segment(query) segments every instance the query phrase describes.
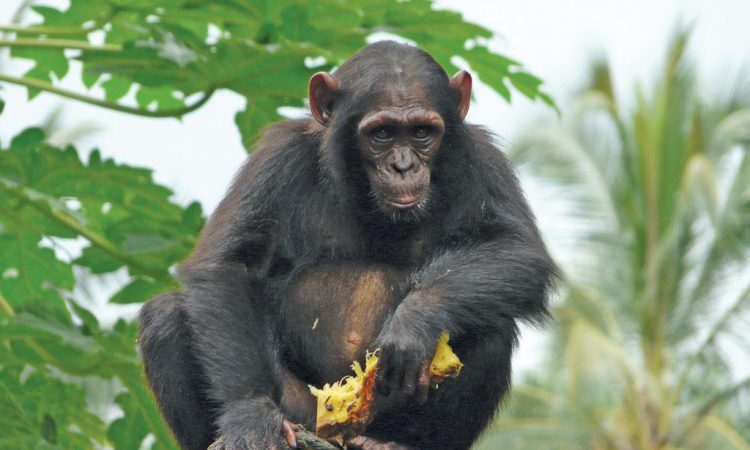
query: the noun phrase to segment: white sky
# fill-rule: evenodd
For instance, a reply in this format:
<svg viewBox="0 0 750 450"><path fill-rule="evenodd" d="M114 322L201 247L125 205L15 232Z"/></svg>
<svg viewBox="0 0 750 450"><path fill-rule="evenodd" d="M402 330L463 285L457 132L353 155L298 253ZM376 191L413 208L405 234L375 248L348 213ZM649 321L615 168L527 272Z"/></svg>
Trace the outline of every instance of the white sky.
<svg viewBox="0 0 750 450"><path fill-rule="evenodd" d="M492 48L524 63L531 72L545 80L547 89L564 109L569 95L581 84L591 57L606 52L613 66L617 90L626 94L637 80L650 81L664 53L669 34L679 20L695 25L691 48L702 74L713 80L729 69L738 69L743 61L750 63L750 0L578 0L574 1L544 0L491 1L471 0L439 0L438 6L463 12L466 18L498 33L491 43ZM118 162L153 168L156 180L174 189L180 202L198 199L210 212L221 198L228 183L245 156L232 118L243 106L244 99L230 93L218 93L203 108L179 121L175 119L147 119L109 111L43 93L31 102L27 102L24 88L3 84L2 95L6 102L5 112L0 116L0 139L4 144L21 129L40 122L55 108L62 106L61 124L64 129L91 123L101 130L76 144L85 150L97 145L105 156L114 157ZM540 116L555 118L548 108L528 102L517 95L510 106L489 90L480 86L474 91L478 100L470 110L468 120L483 124L510 141ZM527 334L520 352L523 356L518 362L523 366L534 364L538 338ZM0 24L8 22L21 0L0 0ZM543 228L556 220L548 212L536 210ZM82 91L82 86L68 76L64 85ZM0 71L20 73L21 67L0 65ZM534 205L533 191L529 197Z"/></svg>

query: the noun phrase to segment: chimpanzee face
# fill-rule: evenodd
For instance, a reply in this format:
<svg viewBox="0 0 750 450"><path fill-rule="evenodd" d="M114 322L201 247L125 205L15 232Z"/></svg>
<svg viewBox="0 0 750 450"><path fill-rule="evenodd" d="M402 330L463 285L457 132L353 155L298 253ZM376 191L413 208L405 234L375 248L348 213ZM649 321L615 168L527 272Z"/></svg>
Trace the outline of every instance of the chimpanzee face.
<svg viewBox="0 0 750 450"><path fill-rule="evenodd" d="M402 100L379 106L367 113L357 125L357 137L358 149L361 153L370 187L370 193L377 207L387 216L397 220L418 215L426 206L430 185L430 162L440 147L445 129L443 120L437 112L426 106L414 105Z"/></svg>
<svg viewBox="0 0 750 450"><path fill-rule="evenodd" d="M354 128L356 147L363 170L366 175L369 195L378 211L394 222L409 222L425 217L430 192L431 168L445 136L446 120L435 105L442 99L450 99L455 114L463 121L469 108L471 89L471 76L463 70L450 79L437 77L418 68L404 68L398 63L369 78L350 73L343 81L349 84L349 90L341 89L337 77L325 72L316 73L311 79L309 89L310 109L315 120L325 128L332 124L348 124L350 119L357 117ZM362 104L361 98L367 98L367 110L354 116L346 104ZM353 91L367 92L355 102L351 100Z"/></svg>

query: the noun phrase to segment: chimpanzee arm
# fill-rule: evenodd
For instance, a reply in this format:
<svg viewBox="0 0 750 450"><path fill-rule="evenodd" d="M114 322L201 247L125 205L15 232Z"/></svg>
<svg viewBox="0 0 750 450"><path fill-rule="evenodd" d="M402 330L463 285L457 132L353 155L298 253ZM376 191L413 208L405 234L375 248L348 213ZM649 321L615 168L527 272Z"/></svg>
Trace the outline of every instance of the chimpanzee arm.
<svg viewBox="0 0 750 450"><path fill-rule="evenodd" d="M267 308L265 279L275 251L274 212L275 191L285 174L279 172L277 160L295 149L291 140L299 136L299 124L281 124L268 131L265 140L276 144L275 149L263 143L236 178L229 192L210 219L192 256L180 267L180 277L185 289L185 310L195 347L195 356L206 378L206 393L218 407L216 423L223 447L234 449L267 448L284 447L280 440L287 430L283 429L285 417L281 409L284 374L277 353L279 347L272 328L276 321Z"/></svg>
<svg viewBox="0 0 750 450"><path fill-rule="evenodd" d="M453 339L463 339L494 334L510 320L542 321L547 314L547 299L556 276L556 269L534 229L507 232L488 240L453 247L436 255L415 276L412 289L384 326L377 341L382 355L378 373L378 388L384 395L394 389L409 395L418 394L418 398L423 401L427 395L429 377L424 374L432 357L435 343L442 331L448 331Z"/></svg>
<svg viewBox="0 0 750 450"><path fill-rule="evenodd" d="M538 238L518 233L508 233L494 239L448 250L435 256L415 277L412 290L402 304L402 315L416 317L421 316L427 321L432 314L437 327L455 334L488 332L496 328L500 318L512 318L530 321L538 321L544 319L547 313L547 297L556 276L556 268Z"/></svg>
<svg viewBox="0 0 750 450"><path fill-rule="evenodd" d="M279 406L279 367L275 359L273 335L270 329L272 322L253 302L260 293L251 291L246 268L240 265L225 264L221 266L206 267L199 273L193 273L186 283L185 310L193 341L194 355L207 379L206 394L218 408L216 412L216 425L223 447L229 449L274 448L282 448L284 417Z"/></svg>

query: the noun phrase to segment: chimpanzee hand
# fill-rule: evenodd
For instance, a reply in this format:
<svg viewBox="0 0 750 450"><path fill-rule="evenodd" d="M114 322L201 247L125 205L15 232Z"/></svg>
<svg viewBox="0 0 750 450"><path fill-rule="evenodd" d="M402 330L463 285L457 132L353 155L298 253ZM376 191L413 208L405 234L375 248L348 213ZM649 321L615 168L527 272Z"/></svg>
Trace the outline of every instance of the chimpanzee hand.
<svg viewBox="0 0 750 450"><path fill-rule="evenodd" d="M297 447L297 434L293 423L287 419L284 419L280 411L268 400L249 399L237 402L219 420L219 437L207 450L284 450Z"/></svg>
<svg viewBox="0 0 750 450"><path fill-rule="evenodd" d="M430 385L430 364L434 356L437 342L441 331L440 327L433 325L424 317L416 317L399 307L392 317L386 322L375 343L379 350L378 369L376 373L376 384L379 395L388 396L392 392L414 398L421 403L426 401Z"/></svg>

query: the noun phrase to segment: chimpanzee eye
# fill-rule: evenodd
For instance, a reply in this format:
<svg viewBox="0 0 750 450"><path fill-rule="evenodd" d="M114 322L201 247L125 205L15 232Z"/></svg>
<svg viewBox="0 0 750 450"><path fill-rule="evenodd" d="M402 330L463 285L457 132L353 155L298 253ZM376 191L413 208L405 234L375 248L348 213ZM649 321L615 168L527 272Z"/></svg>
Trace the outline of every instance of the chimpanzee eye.
<svg viewBox="0 0 750 450"><path fill-rule="evenodd" d="M431 136L431 129L426 126L419 126L413 128L412 133L413 138L417 140L423 141L428 140Z"/></svg>
<svg viewBox="0 0 750 450"><path fill-rule="evenodd" d="M371 132L371 136L378 141L390 141L393 137L393 131L390 127L386 126L382 126L375 129Z"/></svg>

